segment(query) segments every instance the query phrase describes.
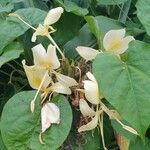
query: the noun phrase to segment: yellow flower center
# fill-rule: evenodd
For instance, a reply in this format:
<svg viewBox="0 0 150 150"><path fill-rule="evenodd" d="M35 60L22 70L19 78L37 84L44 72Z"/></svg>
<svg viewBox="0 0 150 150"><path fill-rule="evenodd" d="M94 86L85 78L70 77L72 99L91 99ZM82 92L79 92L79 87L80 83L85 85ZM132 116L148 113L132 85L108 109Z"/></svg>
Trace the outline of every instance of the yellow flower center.
<svg viewBox="0 0 150 150"><path fill-rule="evenodd" d="M41 63L42 67L48 69L52 67L52 63L49 61L43 60Z"/></svg>
<svg viewBox="0 0 150 150"><path fill-rule="evenodd" d="M107 49L109 51L114 52L119 49L121 48L122 44L122 40L114 40L114 42L113 40Z"/></svg>
<svg viewBox="0 0 150 150"><path fill-rule="evenodd" d="M35 84L36 87L39 87L41 83L41 79L39 77L35 77L32 79L34 84Z"/></svg>
<svg viewBox="0 0 150 150"><path fill-rule="evenodd" d="M39 27L38 27L36 31L39 35L44 36L48 35L49 34L48 27L49 26L41 26Z"/></svg>

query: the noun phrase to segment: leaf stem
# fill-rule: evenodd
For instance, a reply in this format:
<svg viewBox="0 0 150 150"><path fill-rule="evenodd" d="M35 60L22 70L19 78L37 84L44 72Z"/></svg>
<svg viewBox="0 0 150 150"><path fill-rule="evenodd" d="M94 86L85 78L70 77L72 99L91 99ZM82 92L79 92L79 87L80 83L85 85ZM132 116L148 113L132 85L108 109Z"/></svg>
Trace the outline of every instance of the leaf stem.
<svg viewBox="0 0 150 150"><path fill-rule="evenodd" d="M131 2L131 0L128 0L123 4L122 5L119 16L118 20L124 24L125 24L126 21L128 17L128 13L130 8Z"/></svg>

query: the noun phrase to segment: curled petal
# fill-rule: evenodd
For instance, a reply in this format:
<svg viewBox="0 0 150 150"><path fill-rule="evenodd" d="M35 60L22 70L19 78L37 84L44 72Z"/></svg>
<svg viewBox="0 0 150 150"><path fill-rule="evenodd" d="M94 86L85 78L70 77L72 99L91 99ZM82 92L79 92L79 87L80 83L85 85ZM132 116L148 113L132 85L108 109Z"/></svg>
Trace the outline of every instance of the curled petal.
<svg viewBox="0 0 150 150"><path fill-rule="evenodd" d="M116 52L117 54L121 54L125 52L128 48L129 43L134 40L135 40L133 36L128 36L124 38L122 42L121 46Z"/></svg>
<svg viewBox="0 0 150 150"><path fill-rule="evenodd" d="M41 112L41 117L42 129L42 133L46 131L46 129L48 129L52 123L54 123L59 124L60 122L60 112L58 107L53 103L47 103L42 107Z"/></svg>
<svg viewBox="0 0 150 150"><path fill-rule="evenodd" d="M47 61L50 61L51 65L51 69L56 69L60 67L60 63L56 53L56 47L51 44L48 46L47 53Z"/></svg>
<svg viewBox="0 0 150 150"><path fill-rule="evenodd" d="M136 130L133 129L133 128L126 125L121 126L126 130L136 135L139 135Z"/></svg>
<svg viewBox="0 0 150 150"><path fill-rule="evenodd" d="M56 77L58 81L59 82L63 85L68 87L77 86L78 84L75 79L72 78L68 76L66 76L62 74L57 73L56 76Z"/></svg>
<svg viewBox="0 0 150 150"><path fill-rule="evenodd" d="M78 132L80 132L92 130L95 128L96 128L96 127L98 124L98 115L95 115L94 119L93 117L92 120L90 122L85 125L81 126L78 130Z"/></svg>
<svg viewBox="0 0 150 150"><path fill-rule="evenodd" d="M64 11L62 7L56 7L58 8L51 9L48 13L44 21L44 25L48 25L48 26L53 24L58 21L61 16L61 15L63 12Z"/></svg>
<svg viewBox="0 0 150 150"><path fill-rule="evenodd" d="M97 55L97 54L101 53L99 51L89 47L87 47L80 46L76 48L77 52L79 53L81 57L85 59L87 61L95 59L95 58Z"/></svg>
<svg viewBox="0 0 150 150"><path fill-rule="evenodd" d="M34 32L31 39L32 42L35 42L37 38L37 34L38 33Z"/></svg>
<svg viewBox="0 0 150 150"><path fill-rule="evenodd" d="M25 64L25 60L22 61L23 67L24 69L28 79L30 86L34 89L38 89L46 72L46 70L42 68L38 68L34 66L28 66ZM43 83L41 90L45 90L47 87L51 82L51 80L47 72L45 79L45 81Z"/></svg>
<svg viewBox="0 0 150 150"><path fill-rule="evenodd" d="M51 89L53 92L57 92L58 93L70 95L71 93L71 91L69 87L64 86L58 82L54 83L51 87Z"/></svg>
<svg viewBox="0 0 150 150"><path fill-rule="evenodd" d="M96 82L97 82L94 76L91 72L87 72L86 75L91 81Z"/></svg>
<svg viewBox="0 0 150 150"><path fill-rule="evenodd" d="M79 103L79 107L82 114L82 115L86 117L87 116L91 117L95 116L95 111L89 107L88 103L83 99L80 99Z"/></svg>
<svg viewBox="0 0 150 150"><path fill-rule="evenodd" d="M85 96L88 101L93 104L99 104L100 100L100 96L98 86L96 82L90 81L89 80L85 80L84 82L83 80L85 92Z"/></svg>

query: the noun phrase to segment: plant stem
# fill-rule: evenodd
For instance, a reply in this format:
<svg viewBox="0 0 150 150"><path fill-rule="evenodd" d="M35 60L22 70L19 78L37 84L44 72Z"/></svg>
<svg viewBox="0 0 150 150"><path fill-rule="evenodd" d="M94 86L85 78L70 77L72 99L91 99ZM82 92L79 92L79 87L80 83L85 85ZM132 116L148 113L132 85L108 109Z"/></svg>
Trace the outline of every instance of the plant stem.
<svg viewBox="0 0 150 150"><path fill-rule="evenodd" d="M131 2L131 0L128 0L123 4L122 5L119 16L118 20L124 24L125 24L128 17L128 13L130 8Z"/></svg>
<svg viewBox="0 0 150 150"><path fill-rule="evenodd" d="M64 55L56 43L50 35L47 35L47 36L52 43L57 49L61 55L63 57L61 58L65 60L65 56Z"/></svg>

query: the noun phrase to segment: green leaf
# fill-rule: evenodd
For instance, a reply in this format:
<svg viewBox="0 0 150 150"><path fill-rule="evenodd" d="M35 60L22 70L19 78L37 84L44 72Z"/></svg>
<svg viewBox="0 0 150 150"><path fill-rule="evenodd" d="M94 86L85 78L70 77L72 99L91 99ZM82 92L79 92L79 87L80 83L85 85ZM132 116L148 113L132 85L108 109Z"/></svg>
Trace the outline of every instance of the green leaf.
<svg viewBox="0 0 150 150"><path fill-rule="evenodd" d="M89 47L93 45L94 44L95 46L96 41L94 37L90 31L89 30L87 26L88 25L84 25L80 30L78 35L76 36L71 40L66 43L63 48L64 48L65 56L71 59L73 59L78 56L78 54L76 50L74 49L78 46L89 46Z"/></svg>
<svg viewBox="0 0 150 150"><path fill-rule="evenodd" d="M123 118L124 119L136 130L143 139L146 131L150 123L149 121L150 119L150 108L149 110L150 104L150 68L149 70L150 62L150 57L149 59L150 51L150 45L139 41L133 41L130 46L128 50L127 56L127 60L124 61L126 62L121 61L118 57L112 54L106 53L105 53L98 55L98 56L94 62L93 67L93 71L96 78L101 89L102 93L107 100L116 108Z"/></svg>
<svg viewBox="0 0 150 150"><path fill-rule="evenodd" d="M12 4L8 4L7 6L1 7L0 5L0 13L8 12L12 12L11 11L14 7L14 5Z"/></svg>
<svg viewBox="0 0 150 150"><path fill-rule="evenodd" d="M25 0L1 0L0 3L1 5L5 5L9 3L12 3L10 4L14 3L18 3L23 1Z"/></svg>
<svg viewBox="0 0 150 150"><path fill-rule="evenodd" d="M84 15L88 14L88 9L79 7L76 3L68 0L64 0L64 2L61 0L56 0L63 8L64 6L64 9L68 12L70 12L80 16L86 16Z"/></svg>
<svg viewBox="0 0 150 150"><path fill-rule="evenodd" d="M101 46L102 44L102 37L98 23L98 22L95 17L91 16L86 16L88 17L85 17L86 22L87 20L87 24L92 33L94 34L97 39L98 45Z"/></svg>
<svg viewBox="0 0 150 150"><path fill-rule="evenodd" d="M100 3L98 4L107 5L116 5L126 2L128 0L98 0L96 1Z"/></svg>
<svg viewBox="0 0 150 150"><path fill-rule="evenodd" d="M129 149L130 150L149 150L150 148L150 142L147 138L145 143L143 143L143 141L139 138L138 138L135 140L130 142Z"/></svg>
<svg viewBox="0 0 150 150"><path fill-rule="evenodd" d="M112 127L113 127L116 132L117 133L127 138L127 139L132 140L136 138L136 135L135 135L124 129L122 127L117 121L113 120L111 120ZM124 124L130 126L129 124L128 124L124 121L122 121Z"/></svg>
<svg viewBox="0 0 150 150"><path fill-rule="evenodd" d="M78 145L76 144L75 146L73 146L73 148L74 150L100 150L100 149L103 149L102 145L100 135L97 130L92 133L92 132L86 132L85 135L83 135L83 141L79 141L79 142L83 142L83 143L80 144L80 145ZM83 141L85 141L84 143Z"/></svg>
<svg viewBox="0 0 150 150"><path fill-rule="evenodd" d="M1 150L7 150L4 144L3 140L1 136L1 131L0 133L0 146Z"/></svg>
<svg viewBox="0 0 150 150"><path fill-rule="evenodd" d="M60 21L55 24L54 27L57 31L55 32L53 36L54 36L55 41L57 41L58 45L63 45L65 44L77 34L78 34L79 28L80 30L80 26L79 22L81 21L81 17L75 15L71 13L64 13L60 19Z"/></svg>
<svg viewBox="0 0 150 150"><path fill-rule="evenodd" d="M0 56L0 67L4 64L19 57L20 55L23 51L23 49L19 42L12 42L12 43L5 47L4 50L3 54Z"/></svg>
<svg viewBox="0 0 150 150"><path fill-rule="evenodd" d="M34 114L31 113L30 108L30 103L33 98L35 94L35 91L25 91L20 93L19 93L14 96L8 101L4 107L2 114L1 123L1 131L3 140L8 150L25 150L29 149L40 150L56 150L64 141L69 133L71 127L72 119L72 113L71 108L68 101L66 100L64 96L57 96L51 101L54 101L56 105L60 108L61 117L61 121L59 125L53 124L49 129L45 131L42 136L45 143L44 145L40 144L39 139L39 134L41 130L40 116L40 112L41 106L39 97L36 101L35 110Z"/></svg>
<svg viewBox="0 0 150 150"><path fill-rule="evenodd" d="M19 36L25 33L29 28L28 26L21 22L18 18L14 17L8 17L7 20L0 23L0 29L3 29L1 30L0 31L0 55L3 52L3 48ZM42 22L44 19L46 15L46 12L36 8L27 8L25 9L21 9L16 11L15 13L19 14L23 20L24 19L27 22L32 25L36 25Z"/></svg>
<svg viewBox="0 0 150 150"><path fill-rule="evenodd" d="M121 24L117 21L103 16L98 16L94 18L92 17L89 18L88 24L85 24L80 30L78 35L73 38L73 39L69 41L64 45L65 53L68 58L70 58L74 59L78 54L75 49L78 46L83 46L94 47L96 45L96 41L92 33L98 38L100 32L101 34L102 39L106 32L107 32L112 29L118 29L122 28ZM92 24L93 19L94 19L94 22ZM90 24L89 22L90 20ZM89 26L89 30L88 28Z"/></svg>
<svg viewBox="0 0 150 150"><path fill-rule="evenodd" d="M143 25L146 30L146 31L148 34L149 36L150 34L150 17L149 13L146 12L149 12L150 8L150 1L148 0L138 0L137 4L136 5L137 11L137 15L139 19Z"/></svg>

